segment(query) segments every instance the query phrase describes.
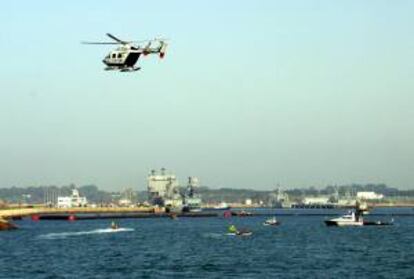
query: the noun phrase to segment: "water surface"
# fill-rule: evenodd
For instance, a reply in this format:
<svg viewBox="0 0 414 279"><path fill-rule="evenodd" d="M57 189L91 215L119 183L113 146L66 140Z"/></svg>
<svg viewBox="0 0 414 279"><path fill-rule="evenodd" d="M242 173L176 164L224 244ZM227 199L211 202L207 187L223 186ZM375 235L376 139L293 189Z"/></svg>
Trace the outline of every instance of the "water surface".
<svg viewBox="0 0 414 279"><path fill-rule="evenodd" d="M16 221L21 230L0 233L0 278L202 278L410 278L414 278L414 217L395 216L395 225L390 227L337 228L324 226L323 219L332 217L319 216L278 216L283 225L277 227L263 226L262 223L266 217L214 218L181 218L174 220L161 218L147 219L125 219L119 220L122 229L115 232L109 229L110 220L64 221L46 221L34 222L30 220ZM230 222L237 226L250 228L254 233L249 237L235 237L226 234L226 228ZM387 216L381 216L377 218L387 219ZM327 210L327 215L332 211Z"/></svg>

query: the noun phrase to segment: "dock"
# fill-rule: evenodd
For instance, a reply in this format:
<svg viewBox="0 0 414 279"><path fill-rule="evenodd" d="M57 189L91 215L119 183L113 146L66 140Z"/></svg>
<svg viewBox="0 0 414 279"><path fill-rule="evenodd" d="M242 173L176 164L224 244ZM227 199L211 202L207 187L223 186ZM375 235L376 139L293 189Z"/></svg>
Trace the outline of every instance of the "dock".
<svg viewBox="0 0 414 279"><path fill-rule="evenodd" d="M32 208L8 209L0 210L0 218L7 219L20 219L28 217L35 221L40 220L77 220L100 219L134 218L166 218L171 217L171 213L166 213L163 209L143 207L141 208L118 208L110 207L88 208L84 207L80 208L50 208L45 207L41 208ZM184 213L177 213L176 217L215 217L219 216L218 212L188 212Z"/></svg>
<svg viewBox="0 0 414 279"><path fill-rule="evenodd" d="M209 217L223 217L223 211L210 211L174 213L168 213L162 208L148 207L120 208L108 207L90 208L86 207L72 208L58 208L41 207L37 208L29 208L7 209L0 210L0 220L16 220L24 218L30 218L34 221L45 220L67 220L71 221L78 220L105 219L138 218L171 218L172 214L176 217L184 218ZM237 209L232 209L231 216L238 218L263 216L261 217L273 216L338 216L338 210L325 210L324 211L314 210L316 211L299 209L295 210L271 210L265 211L257 210L248 211ZM378 213L373 213L369 216L399 216L403 217L414 216L414 209L412 212Z"/></svg>

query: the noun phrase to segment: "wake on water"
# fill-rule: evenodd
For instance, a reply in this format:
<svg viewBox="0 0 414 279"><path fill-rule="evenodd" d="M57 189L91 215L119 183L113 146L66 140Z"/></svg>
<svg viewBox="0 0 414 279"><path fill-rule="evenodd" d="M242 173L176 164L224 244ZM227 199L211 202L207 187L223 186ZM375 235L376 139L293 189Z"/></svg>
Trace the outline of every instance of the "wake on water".
<svg viewBox="0 0 414 279"><path fill-rule="evenodd" d="M119 228L117 229L108 228L104 229L99 229L88 231L71 232L53 233L45 234L41 235L40 234L38 238L43 239L63 239L69 237L80 236L84 235L103 234L110 233L127 232L134 231L134 229L130 228Z"/></svg>
<svg viewBox="0 0 414 279"><path fill-rule="evenodd" d="M223 234L219 233L216 233L210 232L208 233L204 233L203 232L202 237L207 238L209 238L218 239L223 237Z"/></svg>

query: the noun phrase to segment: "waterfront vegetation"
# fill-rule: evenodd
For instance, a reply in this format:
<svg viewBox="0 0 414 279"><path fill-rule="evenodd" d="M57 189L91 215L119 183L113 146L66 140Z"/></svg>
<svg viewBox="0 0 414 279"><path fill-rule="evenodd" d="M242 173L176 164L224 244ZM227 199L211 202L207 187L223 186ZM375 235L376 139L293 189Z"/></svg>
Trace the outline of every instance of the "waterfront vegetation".
<svg viewBox="0 0 414 279"><path fill-rule="evenodd" d="M332 186L331 185L321 188L311 187L300 189L288 189L284 188L283 191L288 194L291 200L299 200L305 196L318 196L337 195L345 197L349 196L353 196L360 191L372 191L385 196L385 202L396 202L401 201L406 202L410 202L414 201L414 190L402 190L382 184L354 184L350 185ZM37 204L56 199L57 196L69 196L74 185L66 186L40 186L20 187L0 188L0 207L8 203ZM264 204L268 204L271 194L276 190L261 190L245 189L223 188L217 188L203 186L198 188L197 192L201 195L203 203L219 203L223 201L230 203L243 203L246 199L250 199L255 203L263 202ZM78 188L82 196L86 196L90 203L105 204L115 202L124 196L125 191L105 191L100 189L95 185L85 185ZM144 190L140 191L134 191L134 202L141 203L147 200L147 192Z"/></svg>

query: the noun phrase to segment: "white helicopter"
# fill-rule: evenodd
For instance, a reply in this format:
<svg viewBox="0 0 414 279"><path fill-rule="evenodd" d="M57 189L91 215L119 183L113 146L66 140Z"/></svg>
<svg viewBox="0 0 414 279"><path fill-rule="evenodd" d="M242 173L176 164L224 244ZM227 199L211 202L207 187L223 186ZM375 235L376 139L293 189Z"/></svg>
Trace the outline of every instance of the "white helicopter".
<svg viewBox="0 0 414 279"><path fill-rule="evenodd" d="M119 47L112 51L104 58L102 62L107 66L104 70L118 70L122 72L126 72L137 71L141 69L140 67L134 67L141 55L158 54L161 59L164 58L167 46L166 39L157 39L141 41L124 41L116 37L111 34L107 33L107 36L114 40L114 42L82 42L83 44L106 45L120 45ZM144 42L148 43L143 47L134 44L138 43L144 43ZM151 47L152 43L156 43L159 44L155 47Z"/></svg>

